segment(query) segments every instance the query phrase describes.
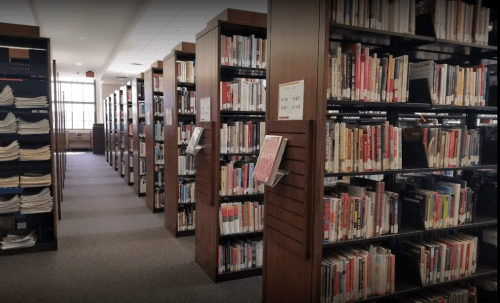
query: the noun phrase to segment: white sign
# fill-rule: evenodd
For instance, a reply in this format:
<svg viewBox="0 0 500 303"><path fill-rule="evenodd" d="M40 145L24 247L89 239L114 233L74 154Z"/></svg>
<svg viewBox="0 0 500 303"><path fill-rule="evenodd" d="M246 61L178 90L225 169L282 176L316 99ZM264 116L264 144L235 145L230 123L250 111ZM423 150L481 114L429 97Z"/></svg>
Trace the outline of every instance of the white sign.
<svg viewBox="0 0 500 303"><path fill-rule="evenodd" d="M172 117L172 108L166 108L166 125L169 126L173 124Z"/></svg>
<svg viewBox="0 0 500 303"><path fill-rule="evenodd" d="M304 93L304 80L300 80L298 81L292 82L279 85L279 105L278 120L303 120Z"/></svg>
<svg viewBox="0 0 500 303"><path fill-rule="evenodd" d="M201 98L200 101L200 122L209 122L211 121L210 114L211 114L210 109L210 97L206 97L208 98Z"/></svg>
<svg viewBox="0 0 500 303"><path fill-rule="evenodd" d="M146 125L150 125L151 123L151 111L147 111L146 114L146 118L145 116L146 120Z"/></svg>

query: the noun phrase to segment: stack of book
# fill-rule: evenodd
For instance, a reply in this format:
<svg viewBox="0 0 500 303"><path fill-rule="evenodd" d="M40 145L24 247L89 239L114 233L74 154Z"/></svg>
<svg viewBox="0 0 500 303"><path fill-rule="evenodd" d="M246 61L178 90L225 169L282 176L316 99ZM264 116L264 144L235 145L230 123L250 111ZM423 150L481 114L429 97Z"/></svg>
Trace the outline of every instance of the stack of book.
<svg viewBox="0 0 500 303"><path fill-rule="evenodd" d="M416 18L416 11L415 0L333 0L330 18L332 23L336 23L374 29L403 33L415 34Z"/></svg>
<svg viewBox="0 0 500 303"><path fill-rule="evenodd" d="M17 121L15 116L13 113L9 112L3 120L0 120L0 133L16 133L17 131Z"/></svg>
<svg viewBox="0 0 500 303"><path fill-rule="evenodd" d="M0 161L10 161L18 159L19 155L19 145L17 140L15 141L14 141L10 144L6 146L1 146L0 144Z"/></svg>
<svg viewBox="0 0 500 303"><path fill-rule="evenodd" d="M20 199L18 195L17 195L9 199L7 199L1 196L0 197L0 214L11 213L19 212L20 210Z"/></svg>
<svg viewBox="0 0 500 303"><path fill-rule="evenodd" d="M15 175L17 176L3 177L1 177L0 180L0 188L5 188L18 187L19 185L19 176Z"/></svg>
<svg viewBox="0 0 500 303"><path fill-rule="evenodd" d="M155 160L155 165L164 165L164 154L165 156L164 149L164 144L162 143L155 143L155 148L154 152Z"/></svg>
<svg viewBox="0 0 500 303"><path fill-rule="evenodd" d="M39 121L35 122L27 122L23 120L20 118L18 118L18 134L22 135L43 134L49 134L50 130L49 120L47 119L43 119Z"/></svg>
<svg viewBox="0 0 500 303"><path fill-rule="evenodd" d="M196 71L194 63L194 61L177 61L177 80L178 82L191 83L195 83L195 75Z"/></svg>
<svg viewBox="0 0 500 303"><path fill-rule="evenodd" d="M219 225L220 235L238 234L240 233L255 232L262 231L264 227L264 205L259 204L259 202L252 202L248 201L246 202L235 202L221 203L219 207Z"/></svg>
<svg viewBox="0 0 500 303"><path fill-rule="evenodd" d="M183 124L181 123L177 128L177 132L178 144L188 144L194 130L195 126L192 124Z"/></svg>
<svg viewBox="0 0 500 303"><path fill-rule="evenodd" d="M163 102L164 104L163 96L155 96L157 95L153 96L154 102L154 109L153 107L155 117L163 117Z"/></svg>
<svg viewBox="0 0 500 303"><path fill-rule="evenodd" d="M158 121L156 121L154 125L154 140L157 141L164 141L165 137L164 132L164 126L162 122Z"/></svg>
<svg viewBox="0 0 500 303"><path fill-rule="evenodd" d="M21 205L21 214L27 214L38 213L49 212L53 209L53 200L48 186L36 194L30 195L23 194L20 199Z"/></svg>
<svg viewBox="0 0 500 303"><path fill-rule="evenodd" d="M36 187L49 186L52 184L52 179L51 174L42 175L40 174L30 174L26 173L25 175L20 176L20 186L24 188L32 187Z"/></svg>
<svg viewBox="0 0 500 303"><path fill-rule="evenodd" d="M195 203L196 201L195 188L196 184L197 183L194 182L190 183L186 183L182 184L182 183L178 184L178 204Z"/></svg>
<svg viewBox="0 0 500 303"><path fill-rule="evenodd" d="M471 299L476 296L467 289L454 285L447 285L445 286L441 286L438 288L419 291L418 293L406 295L401 296L399 302L404 303L433 302L478 302Z"/></svg>
<svg viewBox="0 0 500 303"><path fill-rule="evenodd" d="M49 106L48 101L46 96L41 96L39 97L33 98L29 98L15 97L15 104L16 108L36 108L47 107Z"/></svg>
<svg viewBox="0 0 500 303"><path fill-rule="evenodd" d="M225 240L221 241L218 247L218 272L219 274L255 268L262 267L263 263L263 242L262 238L256 238L252 239L245 239Z"/></svg>
<svg viewBox="0 0 500 303"><path fill-rule="evenodd" d="M453 236L439 238L409 241L408 239L402 242L402 252L408 264L420 278L423 285L433 284L453 280L470 276L476 272L477 262L477 248L478 238L467 234L458 233Z"/></svg>
<svg viewBox="0 0 500 303"><path fill-rule="evenodd" d="M241 153L258 154L265 134L265 122L246 122L238 121L231 123L222 123L220 130L220 153L224 154L227 153Z"/></svg>
<svg viewBox="0 0 500 303"><path fill-rule="evenodd" d="M236 78L231 82L220 82L220 110L245 111L266 111L266 79L250 79Z"/></svg>
<svg viewBox="0 0 500 303"><path fill-rule="evenodd" d="M333 53L328 55L328 61L327 98L334 100L365 101L370 102L407 102L409 97L409 83L408 79L409 69L409 62L408 55L403 55L395 58L391 55L382 58L378 58L376 53L370 56L368 47L361 47L361 43L356 43L342 49L338 46Z"/></svg>
<svg viewBox="0 0 500 303"><path fill-rule="evenodd" d="M234 66L254 68L266 68L267 64L266 53L266 39L256 38L253 34L249 37L245 37L238 35L229 36L221 35L221 47L220 51L221 57L221 65L226 66Z"/></svg>
<svg viewBox="0 0 500 303"><path fill-rule="evenodd" d="M153 76L153 91L156 92L163 92L163 76L161 75L157 75L157 74Z"/></svg>
<svg viewBox="0 0 500 303"><path fill-rule="evenodd" d="M196 210L194 209L194 205L184 205L178 212L178 218L177 222L178 222L177 230L180 231L193 230L195 229L196 215Z"/></svg>
<svg viewBox="0 0 500 303"><path fill-rule="evenodd" d="M255 167L255 163L245 163L230 162L220 166L220 188L219 195L222 196L245 195L260 194L264 193L264 185L253 180L253 176ZM235 165L239 165L241 167L235 167Z"/></svg>
<svg viewBox="0 0 500 303"><path fill-rule="evenodd" d="M20 148L19 151L19 160L22 161L37 161L50 160L51 156L51 152L50 145L49 145L38 148Z"/></svg>
<svg viewBox="0 0 500 303"><path fill-rule="evenodd" d="M187 88L183 87L178 87L177 90L177 95L178 113L181 114L196 114L196 91L188 91Z"/></svg>
<svg viewBox="0 0 500 303"><path fill-rule="evenodd" d="M36 243L37 237L35 231L31 231L28 235L8 235L2 239L4 240L0 242L2 251L3 250L13 249L20 248L25 248L34 246Z"/></svg>
<svg viewBox="0 0 500 303"><path fill-rule="evenodd" d="M163 208L164 206L165 199L165 195L163 190L156 189L154 195L154 202L155 208Z"/></svg>
<svg viewBox="0 0 500 303"><path fill-rule="evenodd" d="M162 187L164 186L164 182L163 178L164 174L164 168L159 166L155 166L154 178L155 182L155 187Z"/></svg>
<svg viewBox="0 0 500 303"><path fill-rule="evenodd" d="M427 79L429 84L429 88L432 98L432 103L442 105L479 106L485 106L489 90L488 79L489 75L487 66L483 64L469 67L464 67L442 63L440 64L436 63L432 60L410 64L410 80L419 79Z"/></svg>
<svg viewBox="0 0 500 303"><path fill-rule="evenodd" d="M13 92L10 86L6 85L0 94L0 106L12 106L14 103L14 97Z"/></svg>
<svg viewBox="0 0 500 303"><path fill-rule="evenodd" d="M377 171L402 168L402 128L391 126L386 120L385 123L374 125L366 125L339 123L326 123L326 146L325 169L327 173L350 172Z"/></svg>
<svg viewBox="0 0 500 303"><path fill-rule="evenodd" d="M195 173L195 157L191 155L179 155L178 158L178 175L194 175Z"/></svg>
<svg viewBox="0 0 500 303"><path fill-rule="evenodd" d="M325 188L330 195L324 197L323 209L324 219L323 243L328 243L355 239L370 238L388 234L397 234L399 231L399 227L401 219L401 208L399 200L399 194L385 190L385 183L382 181L378 181L362 178L351 178L351 184L339 182L332 188Z"/></svg>
<svg viewBox="0 0 500 303"><path fill-rule="evenodd" d="M391 249L376 245L372 245L365 247L350 246L323 252L322 269L322 285L321 290L322 302L347 302L355 300L366 299L371 296L393 293L395 288L395 255L391 253Z"/></svg>

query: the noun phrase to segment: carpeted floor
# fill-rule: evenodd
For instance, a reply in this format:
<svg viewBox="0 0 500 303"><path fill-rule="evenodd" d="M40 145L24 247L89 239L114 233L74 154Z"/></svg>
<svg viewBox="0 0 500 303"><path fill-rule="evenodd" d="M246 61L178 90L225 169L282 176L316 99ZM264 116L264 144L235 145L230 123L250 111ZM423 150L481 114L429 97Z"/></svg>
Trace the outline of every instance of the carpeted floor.
<svg viewBox="0 0 500 303"><path fill-rule="evenodd" d="M56 252L48 252L0 257L0 302L197 302L261 302L261 277L229 282L214 284L194 261L194 237L176 239L169 234L163 226L163 213L152 214L145 205L144 198L138 198L107 162L104 157L86 153L68 154L66 181L58 239L60 249Z"/></svg>

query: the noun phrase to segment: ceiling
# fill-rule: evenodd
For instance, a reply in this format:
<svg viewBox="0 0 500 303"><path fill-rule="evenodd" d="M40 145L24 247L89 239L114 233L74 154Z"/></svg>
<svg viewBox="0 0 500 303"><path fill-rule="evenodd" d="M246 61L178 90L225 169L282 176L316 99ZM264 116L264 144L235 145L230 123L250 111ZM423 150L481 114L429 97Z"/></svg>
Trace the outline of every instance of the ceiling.
<svg viewBox="0 0 500 303"><path fill-rule="evenodd" d="M85 71L95 71L95 80L100 80L104 83L123 83L127 80L116 77L125 77L130 78L148 69L154 61L163 59L173 47L182 42L195 42L195 35L203 29L208 21L227 8L232 8L267 13L267 0L183 0L100 0L0 0L0 22L40 26L41 36L51 38L52 57L57 63L57 69L61 78L84 78Z"/></svg>

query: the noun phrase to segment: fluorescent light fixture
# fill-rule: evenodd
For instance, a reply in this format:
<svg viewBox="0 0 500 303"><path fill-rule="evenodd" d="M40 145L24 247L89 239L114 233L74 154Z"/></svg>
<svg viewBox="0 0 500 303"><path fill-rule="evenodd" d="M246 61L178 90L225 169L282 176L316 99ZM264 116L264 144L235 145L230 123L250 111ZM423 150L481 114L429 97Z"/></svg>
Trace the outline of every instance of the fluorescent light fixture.
<svg viewBox="0 0 500 303"><path fill-rule="evenodd" d="M81 66L82 66L82 63L78 62L77 61L76 65Z"/></svg>

